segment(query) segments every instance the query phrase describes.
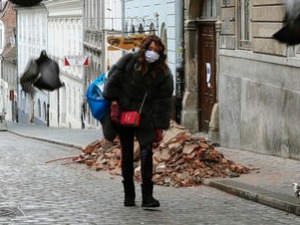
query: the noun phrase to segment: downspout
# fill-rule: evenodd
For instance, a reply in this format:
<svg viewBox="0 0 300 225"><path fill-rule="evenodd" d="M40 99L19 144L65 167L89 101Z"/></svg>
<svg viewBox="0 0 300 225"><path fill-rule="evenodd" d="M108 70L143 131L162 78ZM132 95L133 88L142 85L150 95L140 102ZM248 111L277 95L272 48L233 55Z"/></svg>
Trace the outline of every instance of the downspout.
<svg viewBox="0 0 300 225"><path fill-rule="evenodd" d="M18 39L18 23L19 25L18 18L18 10L14 9L16 12L16 32L15 39L17 51L16 68L16 90L17 94L16 105L16 121L18 124L19 120L19 105L20 99L19 99L21 95L19 92L19 62L18 58L19 59Z"/></svg>
<svg viewBox="0 0 300 225"><path fill-rule="evenodd" d="M49 128L50 124L50 94L49 90L47 94L47 98L46 115L46 124ZM48 44L49 46L48 35L48 29L49 25L48 23L49 13L47 7L42 3L41 2L41 6L45 8L47 11L47 33L46 38L47 36L46 40L47 42L46 46L47 44L47 51L46 49L47 53L49 48ZM59 90L57 90L57 97L58 95L57 100L58 104L57 102L58 111L57 113L58 123L58 128L59 126L59 117L60 119L59 110Z"/></svg>
<svg viewBox="0 0 300 225"><path fill-rule="evenodd" d="M99 18L103 18L101 19L102 35L102 41L101 45L102 47L101 51L102 67L101 74L105 72L106 70L106 59L105 61L106 53L105 47L106 35L106 29L105 25L106 13L106 5L104 0L102 0L102 16Z"/></svg>
<svg viewBox="0 0 300 225"><path fill-rule="evenodd" d="M176 29L176 51L177 55L176 60L176 84L175 82L176 87L175 94L176 92L175 101L175 119L177 123L181 123L181 119L182 103L184 91L184 25L183 27L184 21L184 1L180 0L176 0L175 5L175 9L179 10L175 13L176 17L175 19L176 21L176 25L178 29Z"/></svg>
<svg viewBox="0 0 300 225"><path fill-rule="evenodd" d="M122 27L123 35L122 36L126 35L125 34L124 32L125 30L125 23L126 25L125 20L125 2L127 1L121 1L122 7L121 5L122 9L122 17L121 15Z"/></svg>
<svg viewBox="0 0 300 225"><path fill-rule="evenodd" d="M81 108L81 120L82 124L81 129L85 129L86 127L85 121L86 121L87 116L86 112L87 110L86 105L86 101L85 94L87 90L87 68L85 67L83 67L83 90ZM82 11L83 9L82 18L82 40L83 44L82 47L83 55L87 56L88 58L88 53L87 55L85 45L84 43L86 42L85 35L85 29L83 29L87 26L85 25L87 17L86 12L86 2L87 1L83 0ZM88 60L90 60L89 58Z"/></svg>

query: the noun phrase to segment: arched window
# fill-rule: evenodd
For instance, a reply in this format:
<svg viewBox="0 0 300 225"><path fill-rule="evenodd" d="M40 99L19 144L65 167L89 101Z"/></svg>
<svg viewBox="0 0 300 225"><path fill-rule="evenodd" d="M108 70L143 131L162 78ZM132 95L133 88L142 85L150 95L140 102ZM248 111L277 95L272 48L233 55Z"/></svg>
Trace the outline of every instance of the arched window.
<svg viewBox="0 0 300 225"><path fill-rule="evenodd" d="M152 22L151 22L149 30L149 34L154 35L155 35L156 32L155 28L155 24Z"/></svg>
<svg viewBox="0 0 300 225"><path fill-rule="evenodd" d="M138 33L140 33L140 34L145 32L144 29L143 25L141 23L139 24Z"/></svg>
<svg viewBox="0 0 300 225"><path fill-rule="evenodd" d="M47 118L47 111L46 102L44 102L43 105L43 114L44 118L43 118L46 122Z"/></svg>
<svg viewBox="0 0 300 225"><path fill-rule="evenodd" d="M39 98L38 101L38 117L41 118L41 103Z"/></svg>
<svg viewBox="0 0 300 225"><path fill-rule="evenodd" d="M167 30L165 24L163 23L161 27L161 39L163 43L165 45L165 49L166 53L168 51L167 38Z"/></svg>
<svg viewBox="0 0 300 225"><path fill-rule="evenodd" d="M130 31L133 35L135 32L135 26L133 25L131 25L131 30Z"/></svg>

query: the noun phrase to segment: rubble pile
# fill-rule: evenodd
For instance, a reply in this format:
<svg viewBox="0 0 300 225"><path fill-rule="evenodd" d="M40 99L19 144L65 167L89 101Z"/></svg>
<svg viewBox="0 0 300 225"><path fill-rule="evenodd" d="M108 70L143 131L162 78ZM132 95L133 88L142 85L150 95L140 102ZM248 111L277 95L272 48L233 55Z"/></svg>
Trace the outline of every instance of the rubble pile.
<svg viewBox="0 0 300 225"><path fill-rule="evenodd" d="M166 131L163 139L159 146L153 149L153 155L154 171L153 181L157 184L167 186L182 187L193 186L201 184L203 179L215 177L236 177L242 174L249 173L250 169L234 162L227 158L212 145L203 137L196 137L191 135L188 130L172 121L170 129ZM121 175L121 154L120 143L118 139L113 142L109 142L105 139L95 141L82 149L82 154L72 160L79 163L85 163L89 168L97 170L107 170L112 174L117 175ZM136 140L134 150L135 172L135 179L139 181L140 177L139 144Z"/></svg>

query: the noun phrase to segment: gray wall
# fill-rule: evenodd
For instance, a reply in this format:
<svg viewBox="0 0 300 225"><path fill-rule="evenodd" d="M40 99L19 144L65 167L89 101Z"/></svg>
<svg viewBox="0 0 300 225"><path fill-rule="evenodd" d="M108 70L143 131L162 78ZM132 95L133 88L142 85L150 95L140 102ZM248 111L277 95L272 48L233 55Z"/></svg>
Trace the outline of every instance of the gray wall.
<svg viewBox="0 0 300 225"><path fill-rule="evenodd" d="M220 131L220 142L221 146L252 151L289 158L300 159L300 119L300 65L298 57L288 58L271 56L253 53L245 53L237 51L221 50L220 55L219 89Z"/></svg>

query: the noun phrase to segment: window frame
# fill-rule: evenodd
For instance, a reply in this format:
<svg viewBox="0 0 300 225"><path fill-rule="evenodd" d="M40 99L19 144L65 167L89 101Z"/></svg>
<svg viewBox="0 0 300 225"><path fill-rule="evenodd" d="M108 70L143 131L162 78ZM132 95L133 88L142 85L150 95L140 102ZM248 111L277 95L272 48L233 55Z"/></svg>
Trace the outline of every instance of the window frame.
<svg viewBox="0 0 300 225"><path fill-rule="evenodd" d="M252 50L252 32L251 25L252 1L250 0L238 0L237 3L237 35L238 45L238 49L243 50ZM245 13L245 3L248 2L248 19Z"/></svg>
<svg viewBox="0 0 300 225"><path fill-rule="evenodd" d="M204 0L202 4L201 11L201 19L210 18L216 18L218 14L218 0Z"/></svg>

